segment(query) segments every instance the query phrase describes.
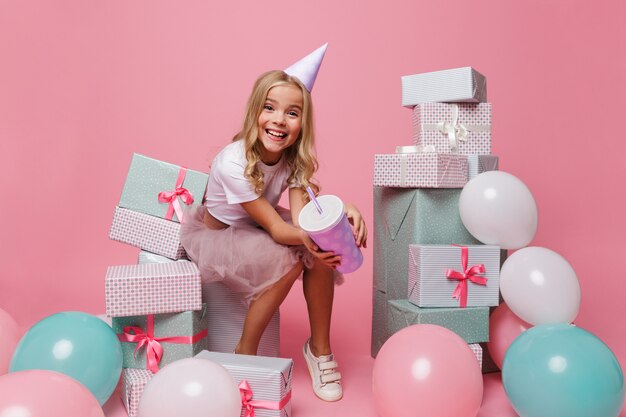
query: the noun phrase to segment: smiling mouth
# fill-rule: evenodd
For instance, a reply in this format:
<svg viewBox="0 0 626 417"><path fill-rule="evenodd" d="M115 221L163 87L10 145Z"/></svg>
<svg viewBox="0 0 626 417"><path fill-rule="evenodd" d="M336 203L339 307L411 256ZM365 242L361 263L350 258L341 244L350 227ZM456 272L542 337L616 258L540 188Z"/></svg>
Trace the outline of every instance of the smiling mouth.
<svg viewBox="0 0 626 417"><path fill-rule="evenodd" d="M273 137L281 139L285 138L288 135L285 133L273 130L267 129L265 130L267 134Z"/></svg>

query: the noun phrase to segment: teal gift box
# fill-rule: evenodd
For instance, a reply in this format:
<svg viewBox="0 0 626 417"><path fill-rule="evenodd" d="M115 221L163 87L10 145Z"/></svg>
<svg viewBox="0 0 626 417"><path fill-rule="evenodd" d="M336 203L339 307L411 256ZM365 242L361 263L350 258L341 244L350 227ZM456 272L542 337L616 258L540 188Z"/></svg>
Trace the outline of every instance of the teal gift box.
<svg viewBox="0 0 626 417"><path fill-rule="evenodd" d="M154 373L163 366L180 359L192 357L203 350L207 349L208 334L207 330L208 324L206 310L206 304L202 304L202 310L138 316L112 317L112 328L122 343L123 359L123 368L148 369ZM159 360L154 354L156 343L162 348L162 356Z"/></svg>
<svg viewBox="0 0 626 417"><path fill-rule="evenodd" d="M132 158L127 177L118 206L146 214L179 222L178 207L182 210L193 202L202 204L208 181L208 174L154 159L135 153Z"/></svg>
<svg viewBox="0 0 626 417"><path fill-rule="evenodd" d="M390 300L388 304L387 331L390 336L404 328L416 324L432 324L441 326L450 330L462 337L468 343L489 342L489 307L483 307L451 308L421 308L414 305L407 300Z"/></svg>

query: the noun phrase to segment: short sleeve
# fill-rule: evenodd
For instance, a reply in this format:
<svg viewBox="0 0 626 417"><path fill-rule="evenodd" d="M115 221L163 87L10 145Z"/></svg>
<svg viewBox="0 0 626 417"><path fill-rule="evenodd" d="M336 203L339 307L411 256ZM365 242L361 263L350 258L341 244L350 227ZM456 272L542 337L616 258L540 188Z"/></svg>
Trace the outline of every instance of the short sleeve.
<svg viewBox="0 0 626 417"><path fill-rule="evenodd" d="M229 204L237 204L252 201L260 197L254 190L250 182L244 176L244 171L245 167L239 162L230 160L221 161L217 166L212 167L211 173L218 184L222 186L225 198Z"/></svg>

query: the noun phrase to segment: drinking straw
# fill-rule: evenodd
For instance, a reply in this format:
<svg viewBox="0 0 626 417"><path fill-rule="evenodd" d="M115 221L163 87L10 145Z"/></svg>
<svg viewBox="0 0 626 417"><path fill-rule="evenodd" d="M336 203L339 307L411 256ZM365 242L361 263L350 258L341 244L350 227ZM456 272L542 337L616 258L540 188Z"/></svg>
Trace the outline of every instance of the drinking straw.
<svg viewBox="0 0 626 417"><path fill-rule="evenodd" d="M319 214L323 214L323 211L313 192L311 188L307 186L306 189L306 190L310 197L312 202L314 203L316 207Z"/></svg>

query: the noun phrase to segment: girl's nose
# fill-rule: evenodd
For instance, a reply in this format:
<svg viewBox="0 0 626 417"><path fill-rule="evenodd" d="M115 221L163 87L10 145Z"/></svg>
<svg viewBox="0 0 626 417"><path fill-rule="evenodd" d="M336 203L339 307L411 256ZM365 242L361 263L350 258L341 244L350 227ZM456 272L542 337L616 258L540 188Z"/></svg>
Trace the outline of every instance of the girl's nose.
<svg viewBox="0 0 626 417"><path fill-rule="evenodd" d="M275 124L282 125L285 123L285 119L284 114L277 112L273 120Z"/></svg>

